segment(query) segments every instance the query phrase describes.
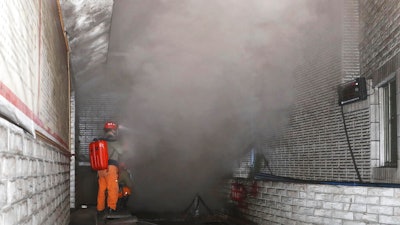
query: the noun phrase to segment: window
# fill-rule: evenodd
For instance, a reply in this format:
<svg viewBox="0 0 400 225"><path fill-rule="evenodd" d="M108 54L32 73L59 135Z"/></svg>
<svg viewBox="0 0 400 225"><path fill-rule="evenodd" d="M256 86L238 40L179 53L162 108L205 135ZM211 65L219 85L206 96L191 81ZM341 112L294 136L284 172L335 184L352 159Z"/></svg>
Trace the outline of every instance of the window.
<svg viewBox="0 0 400 225"><path fill-rule="evenodd" d="M396 98L396 80L394 79L383 85L380 89L381 115L381 151L380 164L385 167L397 167L397 158L398 160L397 151L397 121Z"/></svg>

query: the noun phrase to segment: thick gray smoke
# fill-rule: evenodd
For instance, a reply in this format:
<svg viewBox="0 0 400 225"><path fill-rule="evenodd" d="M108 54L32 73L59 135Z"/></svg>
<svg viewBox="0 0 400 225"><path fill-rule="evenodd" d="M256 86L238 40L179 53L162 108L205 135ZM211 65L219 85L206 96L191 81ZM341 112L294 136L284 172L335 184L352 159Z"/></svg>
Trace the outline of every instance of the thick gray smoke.
<svg viewBox="0 0 400 225"><path fill-rule="evenodd" d="M304 35L303 27L317 19L307 1L295 0L214 0L210 1L192 0L115 0L110 49L107 70L113 84L120 89L126 99L121 109L123 115L122 124L126 129L121 131L131 151L126 160L134 175L135 189L131 204L137 209L173 211L184 210L198 192L209 203L213 205L216 192L215 188L222 177L231 175L232 169L251 146L263 139L278 134L287 123L293 98L292 83L293 70L301 58L299 51Z"/></svg>

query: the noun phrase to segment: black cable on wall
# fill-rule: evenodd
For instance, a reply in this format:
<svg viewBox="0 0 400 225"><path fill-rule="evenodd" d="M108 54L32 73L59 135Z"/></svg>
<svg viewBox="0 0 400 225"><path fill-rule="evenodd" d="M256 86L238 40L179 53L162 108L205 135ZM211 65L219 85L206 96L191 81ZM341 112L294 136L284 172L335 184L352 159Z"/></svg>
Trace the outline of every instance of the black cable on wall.
<svg viewBox="0 0 400 225"><path fill-rule="evenodd" d="M344 128L346 137L349 150L350 151L353 163L355 169L360 183L363 183L362 179L359 172L355 159L351 146L348 134L345 118L343 109L343 105L341 105L341 113L342 115Z"/></svg>

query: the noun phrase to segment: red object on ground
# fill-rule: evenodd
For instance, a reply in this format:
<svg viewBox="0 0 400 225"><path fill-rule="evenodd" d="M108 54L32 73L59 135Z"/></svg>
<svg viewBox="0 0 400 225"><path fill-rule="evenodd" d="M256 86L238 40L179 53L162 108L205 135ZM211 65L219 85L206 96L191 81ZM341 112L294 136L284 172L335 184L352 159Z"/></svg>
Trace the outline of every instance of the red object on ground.
<svg viewBox="0 0 400 225"><path fill-rule="evenodd" d="M234 201L238 202L242 202L246 197L247 193L245 188L244 185L237 182L235 182L231 184L231 199Z"/></svg>

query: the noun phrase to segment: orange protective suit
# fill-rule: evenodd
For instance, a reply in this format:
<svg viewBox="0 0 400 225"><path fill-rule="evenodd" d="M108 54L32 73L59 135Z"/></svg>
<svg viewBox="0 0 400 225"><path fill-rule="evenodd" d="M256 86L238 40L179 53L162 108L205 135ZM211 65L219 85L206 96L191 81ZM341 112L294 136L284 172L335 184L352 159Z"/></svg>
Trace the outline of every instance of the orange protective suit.
<svg viewBox="0 0 400 225"><path fill-rule="evenodd" d="M98 183L99 185L97 201L97 210L102 212L105 208L106 196L107 198L107 205L110 209L115 210L117 209L118 194L119 190L118 181L118 167L114 165L109 165L107 170L102 170L98 171ZM107 197L106 194L106 189L107 191Z"/></svg>

